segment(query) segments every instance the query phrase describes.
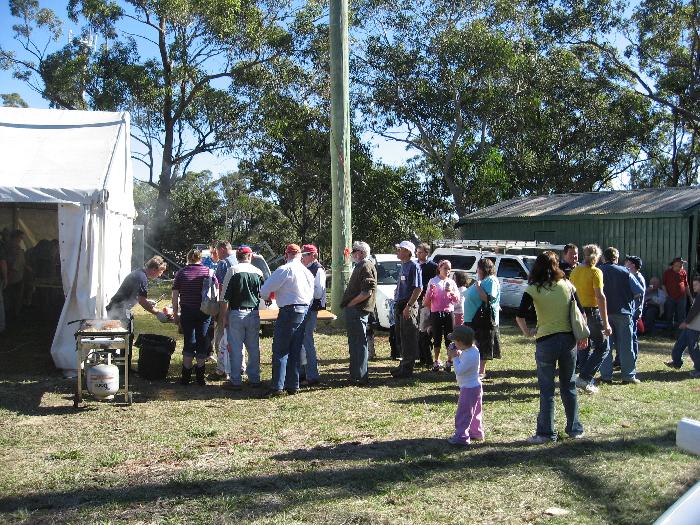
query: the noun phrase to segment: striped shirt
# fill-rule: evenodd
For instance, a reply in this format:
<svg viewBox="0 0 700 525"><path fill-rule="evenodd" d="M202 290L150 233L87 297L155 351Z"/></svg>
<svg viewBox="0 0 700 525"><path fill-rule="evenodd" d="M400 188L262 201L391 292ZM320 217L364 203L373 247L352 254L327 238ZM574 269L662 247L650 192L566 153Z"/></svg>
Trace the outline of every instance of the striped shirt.
<svg viewBox="0 0 700 525"><path fill-rule="evenodd" d="M211 270L201 264L189 264L176 273L172 288L179 291L179 304L190 307L197 308L201 305L204 280L208 277ZM215 287L218 288L218 282L215 276L213 276Z"/></svg>

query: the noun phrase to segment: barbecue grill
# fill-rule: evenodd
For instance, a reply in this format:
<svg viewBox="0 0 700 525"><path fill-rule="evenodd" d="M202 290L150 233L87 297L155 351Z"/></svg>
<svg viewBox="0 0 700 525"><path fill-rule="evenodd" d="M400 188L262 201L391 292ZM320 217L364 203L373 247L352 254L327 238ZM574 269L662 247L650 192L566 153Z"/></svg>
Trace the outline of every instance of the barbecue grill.
<svg viewBox="0 0 700 525"><path fill-rule="evenodd" d="M129 391L129 363L132 350L133 332L133 320L119 320L89 319L80 321L80 329L75 332L78 375L74 400L74 407L79 407L83 400L83 377L87 378L87 371L98 364L117 365L123 370L119 381L124 385L118 390L117 395L122 394L125 404L132 405L132 395Z"/></svg>

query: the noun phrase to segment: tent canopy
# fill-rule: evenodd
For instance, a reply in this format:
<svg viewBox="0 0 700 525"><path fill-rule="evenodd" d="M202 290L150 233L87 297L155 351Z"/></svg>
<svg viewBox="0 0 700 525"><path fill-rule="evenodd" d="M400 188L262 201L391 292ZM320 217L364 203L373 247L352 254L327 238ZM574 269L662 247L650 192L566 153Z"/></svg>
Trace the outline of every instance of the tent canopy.
<svg viewBox="0 0 700 525"><path fill-rule="evenodd" d="M111 210L133 215L132 181L129 157L124 155L129 146L129 115L125 113L7 108L0 108L0 156L3 160L0 170L0 201L87 204L109 201Z"/></svg>
<svg viewBox="0 0 700 525"><path fill-rule="evenodd" d="M134 211L130 143L129 113L119 113L9 108L0 108L0 202L20 204L37 203L56 204L63 290L66 298L52 346L51 353L57 368L72 370L76 368L74 338L75 326L68 326L69 321L88 318L99 318L105 315L105 306L131 268L131 248Z"/></svg>

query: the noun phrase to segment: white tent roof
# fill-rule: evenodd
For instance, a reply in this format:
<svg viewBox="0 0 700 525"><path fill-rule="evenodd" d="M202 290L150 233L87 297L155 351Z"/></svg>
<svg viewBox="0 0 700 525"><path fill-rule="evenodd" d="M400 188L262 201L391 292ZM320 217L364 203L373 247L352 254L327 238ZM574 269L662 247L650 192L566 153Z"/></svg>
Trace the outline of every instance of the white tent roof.
<svg viewBox="0 0 700 525"><path fill-rule="evenodd" d="M129 151L129 113L94 112L39 109L0 108L0 202L30 202L87 204L107 201L110 209L133 216L132 183L131 163L123 150Z"/></svg>

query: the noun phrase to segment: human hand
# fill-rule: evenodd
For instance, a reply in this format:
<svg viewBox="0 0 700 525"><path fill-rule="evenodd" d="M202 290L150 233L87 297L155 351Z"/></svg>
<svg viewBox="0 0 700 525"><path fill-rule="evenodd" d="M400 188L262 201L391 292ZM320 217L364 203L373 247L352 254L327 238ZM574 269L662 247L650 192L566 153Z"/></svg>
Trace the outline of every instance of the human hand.
<svg viewBox="0 0 700 525"><path fill-rule="evenodd" d="M585 349L588 345L588 339L586 338L582 339L577 341L577 348L578 350L582 350Z"/></svg>
<svg viewBox="0 0 700 525"><path fill-rule="evenodd" d="M402 313L403 318L408 320L410 317L410 311L411 307L408 305L407 304Z"/></svg>
<svg viewBox="0 0 700 525"><path fill-rule="evenodd" d="M683 322L679 324L679 328L682 329L686 329L688 326L689 325L685 322Z"/></svg>
<svg viewBox="0 0 700 525"><path fill-rule="evenodd" d="M165 323L169 321L170 320L169 316L165 313L161 311L158 311L154 314L161 323Z"/></svg>
<svg viewBox="0 0 700 525"><path fill-rule="evenodd" d="M606 325L603 329L603 333L606 337L611 335L612 333L612 328L608 325Z"/></svg>

